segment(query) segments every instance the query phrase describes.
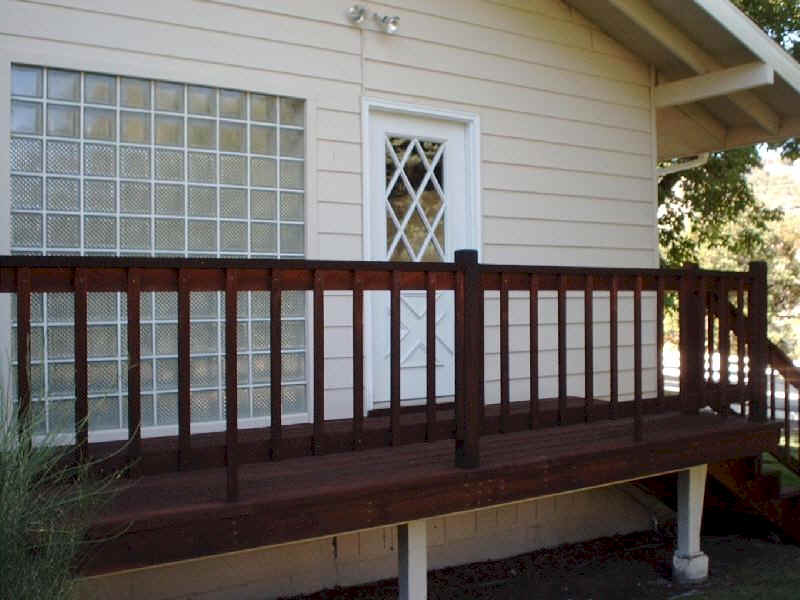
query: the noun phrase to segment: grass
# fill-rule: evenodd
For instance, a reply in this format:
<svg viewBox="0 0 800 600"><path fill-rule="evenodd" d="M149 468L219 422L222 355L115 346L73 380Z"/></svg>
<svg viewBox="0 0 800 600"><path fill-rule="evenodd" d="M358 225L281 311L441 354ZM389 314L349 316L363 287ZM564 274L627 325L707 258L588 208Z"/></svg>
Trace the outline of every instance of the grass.
<svg viewBox="0 0 800 600"><path fill-rule="evenodd" d="M769 453L763 453L761 457L762 467L762 472L765 474L777 473L780 478L782 488L790 487L793 488L800 488L800 476L784 466L779 460Z"/></svg>
<svg viewBox="0 0 800 600"><path fill-rule="evenodd" d="M70 598L73 590L73 575L82 553L88 550L84 540L92 515L110 496L111 484L120 474L101 480L91 478L91 464L76 465L70 460L72 448L47 444L29 444L29 431L19 434L14 420L0 418L0 541L0 596L17 600L60 599Z"/></svg>

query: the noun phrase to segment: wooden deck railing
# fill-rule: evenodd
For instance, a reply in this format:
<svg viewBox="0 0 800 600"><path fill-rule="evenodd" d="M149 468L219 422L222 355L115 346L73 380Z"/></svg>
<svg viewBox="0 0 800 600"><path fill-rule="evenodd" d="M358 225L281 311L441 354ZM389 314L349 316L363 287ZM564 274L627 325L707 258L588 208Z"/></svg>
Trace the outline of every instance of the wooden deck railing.
<svg viewBox="0 0 800 600"><path fill-rule="evenodd" d="M736 411L746 415L748 404L739 400L748 396L748 390L760 399L759 417L782 422L783 432L777 457L788 467L800 475L800 462L798 455L800 432L800 370L786 353L765 334L761 339L757 352L766 353L766 361L759 369L756 363L746 365L746 361L752 360L752 347L749 354L737 345L737 352L732 355L730 342L731 334L738 338L738 332L748 329L754 337L763 323L752 321L750 315L757 315L760 307L744 306L741 293L737 293L736 303L731 303L724 293L715 292L707 297L708 309L706 319L709 343L707 349L709 358L706 378L711 384L715 394L724 398L732 394L736 399ZM767 273L758 266L758 277L765 280ZM714 347L714 328L718 331L718 346ZM715 353L719 356L719 366L715 368L713 361ZM735 363L735 370L730 368Z"/></svg>
<svg viewBox="0 0 800 600"><path fill-rule="evenodd" d="M424 410L424 439L455 438L455 465L468 469L480 465L480 435L544 426L542 402L554 402L557 426L566 424L575 397L568 394L567 298L575 296L583 299L583 320L584 384L581 419L633 417L632 435L636 441L644 439L643 414L648 408L665 406L663 378L664 311L666 294L678 294L680 311L681 382L680 407L693 413L710 404L724 414L733 403L745 407L753 419L766 418L764 395L758 395L766 380L753 374L766 369L766 311L765 269L754 263L749 273L702 271L692 267L678 270L503 266L478 264L476 251L458 251L454 263L403 263L279 260L37 257L0 257L0 292L17 294L17 395L20 424L31 419L30 356L31 293L68 292L74 296L75 416L75 448L78 461L88 456L87 295L94 292L117 292L127 295L128 421L127 457L134 463L142 458L140 362L141 294L147 292L177 292L178 302L178 398L177 469L198 467L191 429L190 333L192 325L190 298L191 292L225 291L225 415L224 464L227 469L227 497L232 501L238 497L238 469L240 462L280 459L286 450L309 439L308 454L342 451L342 420L325 419L325 291L343 291L352 293L353 359L352 415L349 420L348 450L382 443L403 444L405 410L401 410L400 305L402 291L426 291L426 394ZM269 290L271 386L270 424L264 424L262 444L247 446L240 441L237 404L237 292ZM308 438L283 436L295 426L282 424L281 391L281 294L297 290L313 293L313 417ZM704 383L704 349L715 338L706 318L708 292L713 290L725 301L734 293L741 312L748 298L748 328L742 316L729 323L723 310L719 331L734 331L740 348L748 348L751 391L733 396L726 390L712 403ZM390 292L389 415L382 435L364 429L370 420L364 415L364 293L376 291ZM436 395L436 292L453 291L455 306L455 397L451 427L443 419ZM521 418L520 403L510 401L510 297L518 293L528 297L530 395ZM484 330L487 293L499 295L500 365L498 414L489 416L484 379ZM539 304L543 294L556 299L556 331L557 397L540 399L540 343ZM633 402L620 402L619 329L619 300L622 293L633 300ZM656 336L648 341L656 351L656 397L643 398L643 295L655 299ZM598 317L593 303L608 296L609 364L596 364L594 330ZM607 367L609 395L599 398L595 394L595 374ZM723 334L719 350L728 352L728 342ZM340 441L331 443L334 428Z"/></svg>

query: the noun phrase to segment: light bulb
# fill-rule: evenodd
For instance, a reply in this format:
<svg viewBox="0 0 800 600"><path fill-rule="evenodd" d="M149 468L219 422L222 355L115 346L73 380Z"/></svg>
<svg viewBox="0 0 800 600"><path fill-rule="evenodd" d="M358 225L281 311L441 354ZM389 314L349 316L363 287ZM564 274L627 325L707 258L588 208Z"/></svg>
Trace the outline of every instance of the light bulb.
<svg viewBox="0 0 800 600"><path fill-rule="evenodd" d="M378 18L381 26L386 33L391 34L395 33L398 29L400 20L399 16L388 16L379 17L376 14L376 18Z"/></svg>
<svg viewBox="0 0 800 600"><path fill-rule="evenodd" d="M347 10L347 16L350 21L355 24L362 24L366 17L367 12L365 7L360 5L354 5Z"/></svg>

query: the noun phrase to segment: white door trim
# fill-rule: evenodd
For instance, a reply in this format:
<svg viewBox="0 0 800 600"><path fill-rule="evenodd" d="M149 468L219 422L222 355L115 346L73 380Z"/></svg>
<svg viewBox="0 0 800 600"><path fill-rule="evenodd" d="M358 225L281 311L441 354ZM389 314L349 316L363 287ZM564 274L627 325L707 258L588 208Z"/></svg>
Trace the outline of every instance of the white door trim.
<svg viewBox="0 0 800 600"><path fill-rule="evenodd" d="M366 97L362 97L361 126L362 156L362 257L366 261L371 253L371 212L373 203L369 202L370 184L370 147L369 138L370 116L372 112L384 112L412 116L433 118L461 123L465 124L466 134L465 162L466 170L465 192L466 222L472 225L466 228L466 247L478 250L479 261L482 254L482 216L480 170L481 163L480 152L480 118L478 114L441 109ZM371 352L365 350L364 381L366 411L372 410L375 396L374 371L374 363ZM373 306L367 293L364 315L364 339L368 344L373 334Z"/></svg>

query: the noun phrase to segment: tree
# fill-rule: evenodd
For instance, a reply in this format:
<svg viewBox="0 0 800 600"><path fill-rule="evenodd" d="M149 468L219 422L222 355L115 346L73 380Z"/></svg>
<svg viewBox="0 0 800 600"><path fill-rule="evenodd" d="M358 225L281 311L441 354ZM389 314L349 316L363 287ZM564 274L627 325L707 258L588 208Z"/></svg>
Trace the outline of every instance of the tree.
<svg viewBox="0 0 800 600"><path fill-rule="evenodd" d="M725 250L734 256L756 256L766 254L766 233L770 224L781 219L781 211L766 208L755 196L747 179L747 173L763 164L755 146L711 154L707 165L692 170L663 177L659 183L659 226L662 261L669 266L678 266L688 261L697 261L702 251L712 248ZM769 35L797 58L800 58L800 5L797 0L733 0L747 14ZM800 142L794 138L780 145L782 154L787 159L800 158Z"/></svg>
<svg viewBox="0 0 800 600"><path fill-rule="evenodd" d="M769 210L782 206L788 210L781 219L770 224L763 236L764 243L756 254L731 254L719 246L706 248L700 252L700 260L705 265L723 269L746 269L748 260L765 260L768 265L768 305L769 309L768 332L770 338L781 343L791 357L800 357L800 260L800 178L794 176L791 170L779 168L780 158L772 155L769 160L769 170L757 169L748 178L757 196ZM739 224L730 224L727 228L733 236L738 235L743 227Z"/></svg>

